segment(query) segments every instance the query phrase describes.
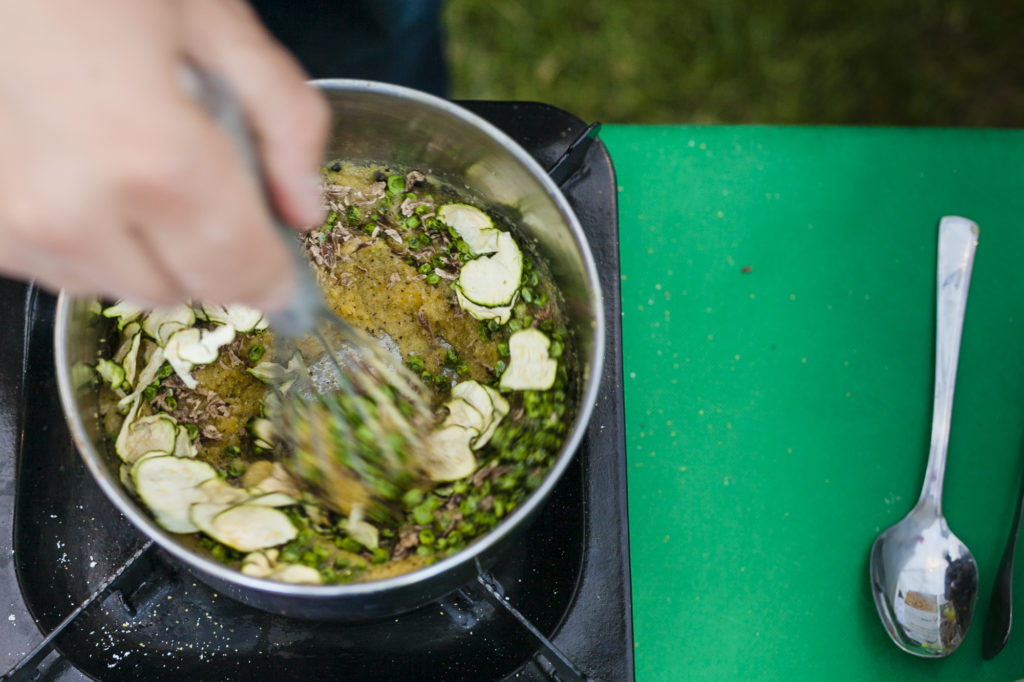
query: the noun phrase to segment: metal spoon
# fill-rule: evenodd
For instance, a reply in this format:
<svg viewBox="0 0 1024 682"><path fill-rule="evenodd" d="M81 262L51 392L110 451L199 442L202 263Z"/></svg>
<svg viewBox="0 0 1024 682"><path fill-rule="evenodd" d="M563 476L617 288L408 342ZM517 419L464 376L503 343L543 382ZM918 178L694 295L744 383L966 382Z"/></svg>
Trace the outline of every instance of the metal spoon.
<svg viewBox="0 0 1024 682"><path fill-rule="evenodd" d="M1008 540L998 568L983 632L983 656L986 660L995 657L1003 648L1009 639L1012 623L1012 588L1015 552L1022 516L1024 512L1024 478L1022 476L1014 518Z"/></svg>
<svg viewBox="0 0 1024 682"><path fill-rule="evenodd" d="M942 657L951 654L961 643L972 620L978 589L977 566L969 550L949 529L941 511L941 494L947 453L955 378L967 295L979 230L976 224L964 218L947 216L940 222L937 276L937 316L935 390L931 442L924 484L917 504L905 518L882 533L871 548L870 575L873 594L883 625L898 647L914 655L925 657Z"/></svg>

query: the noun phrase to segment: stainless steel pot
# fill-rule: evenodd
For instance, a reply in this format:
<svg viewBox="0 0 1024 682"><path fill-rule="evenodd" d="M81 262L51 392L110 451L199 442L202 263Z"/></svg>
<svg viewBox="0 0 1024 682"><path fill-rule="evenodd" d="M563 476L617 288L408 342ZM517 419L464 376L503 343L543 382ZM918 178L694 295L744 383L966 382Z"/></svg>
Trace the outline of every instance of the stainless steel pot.
<svg viewBox="0 0 1024 682"><path fill-rule="evenodd" d="M333 130L326 157L421 168L471 194L516 211L521 234L549 264L555 283L564 296L569 325L574 333L578 352L578 405L570 431L546 479L525 502L495 528L457 554L411 573L375 582L327 586L291 585L249 577L191 550L176 536L161 529L118 480L119 461L100 428L96 390L73 386L71 368L78 362L94 363L110 322L88 312L91 301L59 296L55 333L55 358L60 397L75 444L102 490L134 525L216 590L254 607L294 617L355 621L384 617L412 609L443 596L494 563L505 548L514 543L538 513L577 449L596 399L604 350L604 323L599 278L585 235L564 196L532 157L501 131L477 116L445 100L402 87L362 81L328 80L315 82L326 95L333 113Z"/></svg>

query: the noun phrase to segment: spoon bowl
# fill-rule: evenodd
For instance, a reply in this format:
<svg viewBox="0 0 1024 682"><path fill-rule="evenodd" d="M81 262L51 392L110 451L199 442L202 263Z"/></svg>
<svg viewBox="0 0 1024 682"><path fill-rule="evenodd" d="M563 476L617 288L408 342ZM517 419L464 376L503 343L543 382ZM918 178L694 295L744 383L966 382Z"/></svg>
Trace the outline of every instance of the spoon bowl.
<svg viewBox="0 0 1024 682"><path fill-rule="evenodd" d="M951 532L941 511L942 486L948 447L953 394L967 294L978 236L978 225L964 218L947 216L940 222L938 251L935 390L931 442L924 484L917 504L905 518L882 533L872 547L869 563L872 592L882 622L894 643L906 652L923 657L944 657L955 651L963 640L972 620L978 591L978 574L975 560L965 545Z"/></svg>
<svg viewBox="0 0 1024 682"><path fill-rule="evenodd" d="M975 560L968 549L950 530L944 518L925 505L919 505L901 521L883 532L876 540L871 550L870 569L873 596L883 624L893 641L903 650L922 657L943 657L953 652L963 640L972 619L977 593L978 578Z"/></svg>

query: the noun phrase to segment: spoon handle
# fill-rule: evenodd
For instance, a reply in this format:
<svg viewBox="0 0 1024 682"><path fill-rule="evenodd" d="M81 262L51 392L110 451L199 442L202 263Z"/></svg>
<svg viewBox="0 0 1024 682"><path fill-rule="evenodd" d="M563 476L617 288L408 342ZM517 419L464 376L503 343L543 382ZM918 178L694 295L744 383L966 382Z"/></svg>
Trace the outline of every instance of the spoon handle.
<svg viewBox="0 0 1024 682"><path fill-rule="evenodd" d="M953 397L966 302L979 231L975 223L963 217L947 216L940 221L939 232L937 268L937 293L935 387L931 441L925 480L917 507L930 506L936 515L941 515L941 496L948 446Z"/></svg>
<svg viewBox="0 0 1024 682"><path fill-rule="evenodd" d="M1024 475L1022 475L1015 513L1009 536L996 574L983 633L983 657L987 660L996 656L1008 641L1012 624L1012 587L1015 552L1021 521L1024 514Z"/></svg>

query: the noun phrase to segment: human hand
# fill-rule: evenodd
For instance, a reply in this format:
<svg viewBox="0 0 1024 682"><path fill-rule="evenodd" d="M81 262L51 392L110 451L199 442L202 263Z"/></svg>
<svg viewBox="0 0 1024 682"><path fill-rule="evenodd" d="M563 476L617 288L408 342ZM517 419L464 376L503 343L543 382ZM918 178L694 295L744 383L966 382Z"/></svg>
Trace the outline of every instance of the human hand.
<svg viewBox="0 0 1024 682"><path fill-rule="evenodd" d="M182 86L182 64L189 61L227 81L240 101L258 141L274 209L287 223L311 227L322 218L317 174L329 118L324 100L305 82L299 66L267 34L242 0L91 0L0 0L0 161L0 273L35 280L47 288L124 298L154 306L188 299L243 303L270 310L287 302L292 289L293 263L265 208L260 187L237 156L229 140Z"/></svg>

